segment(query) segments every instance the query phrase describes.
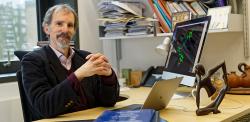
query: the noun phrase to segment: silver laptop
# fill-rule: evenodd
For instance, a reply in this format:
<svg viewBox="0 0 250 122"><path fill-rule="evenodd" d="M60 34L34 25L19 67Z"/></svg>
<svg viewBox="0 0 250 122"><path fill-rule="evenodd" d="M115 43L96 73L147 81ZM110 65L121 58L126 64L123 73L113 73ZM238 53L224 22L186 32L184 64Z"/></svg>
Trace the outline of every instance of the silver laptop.
<svg viewBox="0 0 250 122"><path fill-rule="evenodd" d="M178 77L180 78L175 78L166 80L162 80L155 82L149 94L142 107L144 109L153 109L158 110L166 108L166 107L174 94L179 85L183 78L184 77Z"/></svg>
<svg viewBox="0 0 250 122"><path fill-rule="evenodd" d="M143 105L141 104L134 104L120 108L114 110L128 110L145 109L153 109L158 110L166 108L166 107L173 96L176 90L183 78L184 77L178 77L180 78L176 78L165 80L160 80L154 83L154 84Z"/></svg>

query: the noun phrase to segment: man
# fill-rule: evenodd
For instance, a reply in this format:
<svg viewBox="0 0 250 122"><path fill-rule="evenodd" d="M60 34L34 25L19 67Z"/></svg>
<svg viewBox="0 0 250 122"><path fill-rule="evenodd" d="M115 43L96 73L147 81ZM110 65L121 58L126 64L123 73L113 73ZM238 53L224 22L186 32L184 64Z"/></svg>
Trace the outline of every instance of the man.
<svg viewBox="0 0 250 122"><path fill-rule="evenodd" d="M70 41L74 35L78 24L77 20L77 16L74 10L69 5L64 4L51 7L46 13L44 18L43 25L44 32L46 33L50 41L50 45L45 46L40 49L27 54L23 58L21 64L21 68L24 88L29 102L31 104L33 117L32 120L42 119L43 118L54 117L58 115L99 106L114 106L119 95L119 87L116 76L112 69L106 57L100 53L94 54L85 51L74 49L70 47Z"/></svg>

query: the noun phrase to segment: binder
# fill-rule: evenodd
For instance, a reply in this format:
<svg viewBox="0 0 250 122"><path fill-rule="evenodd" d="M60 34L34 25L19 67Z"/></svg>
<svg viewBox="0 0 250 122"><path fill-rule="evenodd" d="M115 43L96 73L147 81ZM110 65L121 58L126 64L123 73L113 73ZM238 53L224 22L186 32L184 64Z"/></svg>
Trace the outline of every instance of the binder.
<svg viewBox="0 0 250 122"><path fill-rule="evenodd" d="M172 14L178 12L175 8L171 2L167 1L166 4L169 8Z"/></svg>
<svg viewBox="0 0 250 122"><path fill-rule="evenodd" d="M180 5L175 2L172 2L172 4L174 7L178 12L182 12L183 11L181 7L179 6Z"/></svg>
<svg viewBox="0 0 250 122"><path fill-rule="evenodd" d="M166 15L166 14L161 8L157 2L153 4L157 5L156 6L156 7L160 13L162 17L163 17L169 28L171 28L171 23L167 16Z"/></svg>
<svg viewBox="0 0 250 122"><path fill-rule="evenodd" d="M148 0L150 6L153 11L156 15L161 25L163 30L165 33L170 32L171 32L171 30L164 19L160 12L157 8L157 7L153 2L152 0Z"/></svg>
<svg viewBox="0 0 250 122"><path fill-rule="evenodd" d="M156 9L156 13L160 14L158 15L160 16L156 16L161 19L163 23L167 30L166 32L171 32L171 29L166 21L162 15L160 11L157 7L157 5L153 4L153 5ZM163 29L164 29L164 28L163 27Z"/></svg>
<svg viewBox="0 0 250 122"><path fill-rule="evenodd" d="M193 14L191 15L197 16L198 15L188 3L184 1L183 3L186 8Z"/></svg>
<svg viewBox="0 0 250 122"><path fill-rule="evenodd" d="M168 12L170 16L172 16L173 12L174 13L173 9L172 11L169 5L168 6L169 2L170 1L166 1L164 4L165 7L167 12ZM176 12L177 12L177 11L176 10ZM172 18L173 17L171 17L171 18Z"/></svg>
<svg viewBox="0 0 250 122"><path fill-rule="evenodd" d="M137 121L144 122L159 122L159 121L163 122L167 122L167 121L160 118L159 115L159 111L156 111L152 109L140 109L138 110L107 110L102 113L94 122L133 122Z"/></svg>
<svg viewBox="0 0 250 122"><path fill-rule="evenodd" d="M171 24L172 19L170 18L172 18L170 13L167 11L166 6L165 6L163 1L161 0L155 0L155 3L156 1L158 5L159 3L159 7L161 10L163 15L165 15L167 20L167 23L170 29L172 28L172 22Z"/></svg>
<svg viewBox="0 0 250 122"><path fill-rule="evenodd" d="M206 13L202 8L197 1L195 1L190 4L196 12L197 14L201 16L205 16L206 14Z"/></svg>

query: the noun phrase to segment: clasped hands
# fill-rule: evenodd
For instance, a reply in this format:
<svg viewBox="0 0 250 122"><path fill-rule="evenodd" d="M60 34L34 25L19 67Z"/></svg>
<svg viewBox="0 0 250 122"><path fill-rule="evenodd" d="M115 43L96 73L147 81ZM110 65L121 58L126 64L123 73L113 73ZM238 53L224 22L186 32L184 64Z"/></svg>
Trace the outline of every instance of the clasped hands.
<svg viewBox="0 0 250 122"><path fill-rule="evenodd" d="M100 53L95 53L97 54L89 54L86 58L87 62L84 64L74 72L76 76L79 79L77 80L81 80L85 77L87 77L92 76L96 74L97 75L110 76L112 74L111 65L110 65L108 60L104 55Z"/></svg>

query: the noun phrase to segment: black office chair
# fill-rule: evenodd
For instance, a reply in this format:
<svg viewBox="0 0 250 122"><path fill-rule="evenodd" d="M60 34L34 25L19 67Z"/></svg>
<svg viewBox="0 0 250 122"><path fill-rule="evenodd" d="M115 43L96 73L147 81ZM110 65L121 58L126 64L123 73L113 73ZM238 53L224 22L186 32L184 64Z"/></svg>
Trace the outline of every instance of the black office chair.
<svg viewBox="0 0 250 122"><path fill-rule="evenodd" d="M29 102L27 98L26 94L24 90L22 79L22 75L21 70L18 70L16 73L16 75L18 83L19 90L21 102L23 114L24 122L30 122L34 120L35 120L36 117L34 117L32 109L32 107ZM14 53L19 59L21 61L24 55L28 53L30 51L14 51Z"/></svg>
<svg viewBox="0 0 250 122"><path fill-rule="evenodd" d="M22 82L22 74L20 70L16 73L18 84L19 90L21 102L23 114L24 122L31 122L32 120L31 113L28 108L28 101L26 97L25 91L24 90Z"/></svg>

